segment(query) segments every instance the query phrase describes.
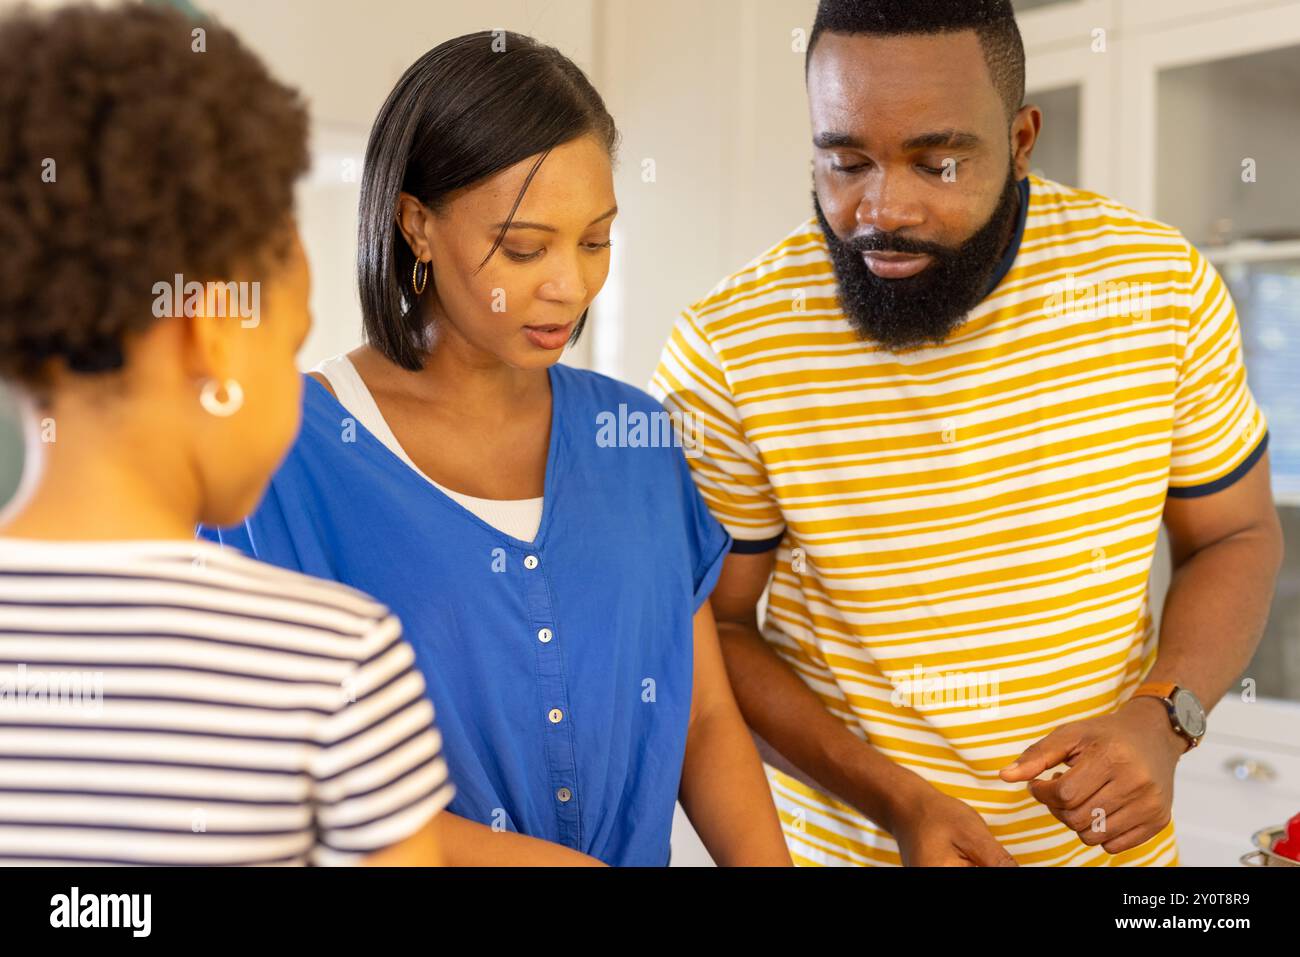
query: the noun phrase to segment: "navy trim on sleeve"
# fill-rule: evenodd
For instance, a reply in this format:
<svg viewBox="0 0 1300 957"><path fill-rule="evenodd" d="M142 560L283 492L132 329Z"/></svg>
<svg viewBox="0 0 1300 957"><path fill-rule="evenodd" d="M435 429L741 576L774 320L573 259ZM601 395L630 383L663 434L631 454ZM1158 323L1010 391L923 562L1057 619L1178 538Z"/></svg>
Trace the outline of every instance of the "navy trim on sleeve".
<svg viewBox="0 0 1300 957"><path fill-rule="evenodd" d="M1213 482L1198 486L1184 487L1169 487L1167 493L1169 497L1185 499L1204 497L1223 490L1233 485L1248 473L1263 455L1267 449L1270 437L1267 431L1254 451L1230 473Z"/></svg>
<svg viewBox="0 0 1300 957"><path fill-rule="evenodd" d="M785 535L785 529L781 533L771 539L763 540L746 540L733 538L731 552L737 554L761 554L777 548L781 543Z"/></svg>
<svg viewBox="0 0 1300 957"><path fill-rule="evenodd" d="M707 565L703 575L699 575L699 584L695 587L694 598L694 610L697 611L707 601L721 574L726 557L729 552L732 539L729 533L723 526L710 516L713 527L722 535L722 540L717 550L707 560ZM701 500L699 508L705 508Z"/></svg>

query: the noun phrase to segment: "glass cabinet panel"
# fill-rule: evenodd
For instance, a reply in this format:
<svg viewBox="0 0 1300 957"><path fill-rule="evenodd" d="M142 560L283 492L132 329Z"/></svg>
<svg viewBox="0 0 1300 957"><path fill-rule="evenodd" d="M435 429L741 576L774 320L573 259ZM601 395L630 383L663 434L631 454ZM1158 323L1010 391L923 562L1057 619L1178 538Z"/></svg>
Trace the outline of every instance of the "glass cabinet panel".
<svg viewBox="0 0 1300 957"><path fill-rule="evenodd" d="M1013 0L1012 4L1014 9L1017 14L1023 14L1030 11L1047 7L1064 5L1068 3L1075 2L1075 0Z"/></svg>
<svg viewBox="0 0 1300 957"><path fill-rule="evenodd" d="M1295 175L1295 157L1300 135L1300 47L1292 47L1160 71L1157 83L1158 134L1156 196L1158 217L1179 227L1197 246L1226 245L1242 241L1283 241L1300 239L1300 188Z"/></svg>
<svg viewBox="0 0 1300 957"><path fill-rule="evenodd" d="M23 466L23 439L15 406L3 385L0 385L0 510L9 502L17 488Z"/></svg>
<svg viewBox="0 0 1300 957"><path fill-rule="evenodd" d="M1039 106L1043 113L1043 127L1032 157L1031 173L1075 188L1079 185L1081 136L1080 129L1080 113L1081 91L1077 84L1065 87L1027 94L1026 101Z"/></svg>
<svg viewBox="0 0 1300 957"><path fill-rule="evenodd" d="M1157 217L1180 228L1216 266L1230 288L1238 310L1250 386L1268 418L1274 490L1286 538L1287 556L1264 640L1245 674L1256 680L1258 695L1300 701L1300 190L1294 164L1300 127L1300 46L1162 70L1157 77L1158 135L1156 181Z"/></svg>
<svg viewBox="0 0 1300 957"><path fill-rule="evenodd" d="M1270 434L1270 454L1274 491L1286 538L1287 554L1265 637L1247 673L1257 681L1257 694L1300 701L1300 249L1291 260L1252 261L1250 246L1240 243L1217 264L1230 288L1241 318L1243 342L1251 388L1268 419ZM1267 254L1271 244L1262 244L1259 253Z"/></svg>

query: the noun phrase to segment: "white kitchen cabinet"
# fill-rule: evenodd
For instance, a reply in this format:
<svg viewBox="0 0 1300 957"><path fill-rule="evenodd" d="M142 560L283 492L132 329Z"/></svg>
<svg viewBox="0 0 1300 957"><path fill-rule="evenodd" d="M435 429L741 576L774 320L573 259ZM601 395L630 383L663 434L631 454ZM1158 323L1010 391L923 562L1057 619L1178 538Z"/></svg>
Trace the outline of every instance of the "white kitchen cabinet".
<svg viewBox="0 0 1300 957"><path fill-rule="evenodd" d="M1250 383L1269 420L1275 492L1291 556L1281 576L1267 634L1243 678L1251 679L1259 698L1248 705L1234 692L1212 712L1206 742L1179 765L1175 810L1184 865L1235 865L1256 830L1279 824L1300 810L1300 379L1300 183L1294 163L1300 152L1300 3L1293 0L1041 0L1017 3L1028 56L1028 99L1045 108L1043 149L1034 162L1049 177L1067 181L1070 148L1076 149L1077 186L1109 195L1183 231L1219 269L1237 301ZM1153 571L1153 605L1159 611L1168 584L1168 558L1162 538L1162 552Z"/></svg>
<svg viewBox="0 0 1300 957"><path fill-rule="evenodd" d="M1293 732L1300 720L1300 704L1264 699L1248 704L1234 698L1221 703L1212 714L1209 732L1201 745L1182 758L1175 786L1174 816L1183 865L1236 866L1241 856L1252 849L1250 838L1258 830L1278 826L1300 811L1300 743Z"/></svg>

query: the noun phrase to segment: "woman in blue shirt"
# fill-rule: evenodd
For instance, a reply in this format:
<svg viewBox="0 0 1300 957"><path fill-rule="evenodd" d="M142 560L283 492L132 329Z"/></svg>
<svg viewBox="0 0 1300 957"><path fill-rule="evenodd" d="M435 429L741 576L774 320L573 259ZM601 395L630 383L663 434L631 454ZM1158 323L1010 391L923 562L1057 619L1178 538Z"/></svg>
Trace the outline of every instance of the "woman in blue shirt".
<svg viewBox="0 0 1300 957"><path fill-rule="evenodd" d="M667 441L666 412L645 393L610 379L557 364L565 346L576 339L608 271L617 131L602 101L580 70L555 50L516 34L483 32L447 41L414 63L389 96L372 129L361 190L359 280L366 345L323 364L306 382L302 432L257 511L241 528L203 533L281 565L362 588L398 613L435 701L456 796L439 825L449 864L666 864L675 803L679 799L715 860L722 864L790 864L757 751L730 692L707 599L731 542L696 493L681 448Z"/></svg>

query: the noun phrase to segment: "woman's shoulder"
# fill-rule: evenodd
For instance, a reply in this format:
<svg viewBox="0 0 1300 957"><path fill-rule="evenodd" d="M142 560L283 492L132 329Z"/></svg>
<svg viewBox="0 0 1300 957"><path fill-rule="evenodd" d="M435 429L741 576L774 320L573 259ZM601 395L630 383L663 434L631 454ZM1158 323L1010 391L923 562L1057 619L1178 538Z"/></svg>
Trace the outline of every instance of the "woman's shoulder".
<svg viewBox="0 0 1300 957"><path fill-rule="evenodd" d="M296 446L319 444L323 442L328 446L335 445L340 429L358 421L343 399L336 394L335 381L325 376L318 369L302 372L301 428Z"/></svg>
<svg viewBox="0 0 1300 957"><path fill-rule="evenodd" d="M326 377L322 372L314 370L309 370L304 374L304 385L306 385L306 380L313 380L319 384L332 396L337 398L334 388Z"/></svg>
<svg viewBox="0 0 1300 957"><path fill-rule="evenodd" d="M689 456L699 444L700 427L690 416L671 412L646 391L601 373L556 365L557 372L564 377L568 397L566 403L567 431L590 435L592 441L583 443L586 447L600 449L614 448L636 450L640 454L627 460L629 465L651 478L651 474L644 472L644 466L652 459L667 471L681 471L683 453Z"/></svg>
<svg viewBox="0 0 1300 957"><path fill-rule="evenodd" d="M559 364L554 367L555 372L563 381L572 399L588 405L594 409L616 411L620 403L632 410L649 413L663 411L663 406L655 398L645 391L608 375L591 370L581 369Z"/></svg>

